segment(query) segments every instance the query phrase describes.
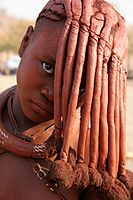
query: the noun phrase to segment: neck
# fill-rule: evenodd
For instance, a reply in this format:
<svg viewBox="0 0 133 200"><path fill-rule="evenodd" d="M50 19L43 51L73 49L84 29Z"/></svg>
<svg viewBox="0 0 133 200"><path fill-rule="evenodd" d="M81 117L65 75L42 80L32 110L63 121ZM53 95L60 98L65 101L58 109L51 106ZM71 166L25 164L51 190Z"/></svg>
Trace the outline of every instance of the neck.
<svg viewBox="0 0 133 200"><path fill-rule="evenodd" d="M22 110L18 94L17 89L16 90L13 97L13 110L14 116L16 120L17 124L19 128L19 131L23 132L24 131L36 125L37 125L37 123L32 121L25 116Z"/></svg>

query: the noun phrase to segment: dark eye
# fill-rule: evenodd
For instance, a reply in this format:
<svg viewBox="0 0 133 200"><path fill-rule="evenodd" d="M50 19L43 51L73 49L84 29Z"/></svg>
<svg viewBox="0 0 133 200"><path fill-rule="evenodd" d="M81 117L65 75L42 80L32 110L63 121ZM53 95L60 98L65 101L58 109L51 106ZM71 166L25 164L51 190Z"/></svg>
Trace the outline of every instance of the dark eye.
<svg viewBox="0 0 133 200"><path fill-rule="evenodd" d="M45 72L50 73L48 74L53 74L54 72L54 67L51 65L45 62L44 63L43 61L42 66Z"/></svg>

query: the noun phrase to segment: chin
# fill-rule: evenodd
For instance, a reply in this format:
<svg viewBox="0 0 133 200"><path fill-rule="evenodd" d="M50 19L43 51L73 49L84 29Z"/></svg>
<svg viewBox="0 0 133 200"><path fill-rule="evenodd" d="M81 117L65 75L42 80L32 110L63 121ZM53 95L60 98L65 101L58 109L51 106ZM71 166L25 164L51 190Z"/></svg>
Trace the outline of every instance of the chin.
<svg viewBox="0 0 133 200"><path fill-rule="evenodd" d="M27 118L31 121L32 121L39 124L40 123L48 121L53 119L54 117L54 113L48 113L47 111L43 111L39 109L39 110L31 108L33 107L28 107L28 108L24 106L22 106L22 108L23 112L26 117Z"/></svg>
<svg viewBox="0 0 133 200"><path fill-rule="evenodd" d="M32 115L27 115L27 119L28 118L32 121L38 123L40 123L48 121L53 119L54 117L54 115L52 114L47 114L43 116L41 116L37 114L30 114Z"/></svg>

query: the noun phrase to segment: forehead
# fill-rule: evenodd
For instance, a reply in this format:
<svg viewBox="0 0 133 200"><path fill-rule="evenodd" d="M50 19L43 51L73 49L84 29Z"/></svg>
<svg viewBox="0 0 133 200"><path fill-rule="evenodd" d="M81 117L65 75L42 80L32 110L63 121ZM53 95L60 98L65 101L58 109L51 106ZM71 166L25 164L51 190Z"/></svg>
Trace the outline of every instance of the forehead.
<svg viewBox="0 0 133 200"><path fill-rule="evenodd" d="M34 31L33 33L32 42L32 46L37 49L36 50L35 52L37 52L41 54L41 56L45 56L49 57L55 61L56 57L57 50L59 41L61 34L64 23L64 21L55 21L43 18L38 21Z"/></svg>

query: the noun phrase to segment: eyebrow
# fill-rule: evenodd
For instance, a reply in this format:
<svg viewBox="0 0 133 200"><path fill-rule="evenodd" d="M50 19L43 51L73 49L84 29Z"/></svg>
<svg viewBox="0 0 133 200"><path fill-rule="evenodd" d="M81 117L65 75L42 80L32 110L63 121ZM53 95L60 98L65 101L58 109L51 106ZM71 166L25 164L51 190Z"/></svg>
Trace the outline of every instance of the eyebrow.
<svg viewBox="0 0 133 200"><path fill-rule="evenodd" d="M44 61L48 63L49 64L54 66L56 61L55 60L52 56L48 55L44 55L42 56L44 60Z"/></svg>

